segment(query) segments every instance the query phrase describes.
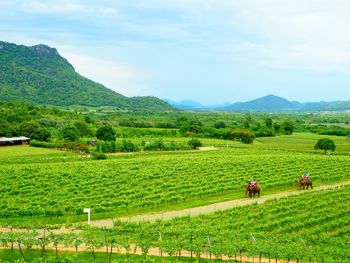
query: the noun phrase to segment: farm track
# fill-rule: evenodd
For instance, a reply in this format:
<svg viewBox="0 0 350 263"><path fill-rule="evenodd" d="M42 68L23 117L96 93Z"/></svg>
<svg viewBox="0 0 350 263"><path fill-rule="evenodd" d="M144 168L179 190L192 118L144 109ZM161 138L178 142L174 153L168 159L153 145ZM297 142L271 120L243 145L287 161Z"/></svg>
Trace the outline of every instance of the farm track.
<svg viewBox="0 0 350 263"><path fill-rule="evenodd" d="M239 262L266 263L286 263L288 260L273 259L254 257L250 257L242 255L242 256L238 255L236 257L229 257L225 255L221 255L217 257L208 253L201 253L200 258L209 260L214 259L219 259L223 261ZM113 248L112 253L115 254L127 254L143 255L142 250L138 247L132 244L131 244L129 253L125 249L117 248ZM161 252L159 248L150 248L147 256L161 256L165 258L169 256L166 252ZM76 248L74 247L58 246L57 249L60 252L76 252ZM196 254L189 251L181 251L181 257L192 258L199 258ZM88 251L91 249L87 246L81 245L78 248L78 252ZM106 253L106 248L102 248L98 249L94 249L94 252L102 252ZM50 249L55 250L55 247L52 245L47 245L45 249ZM10 250L9 247L1 247L0 245L0 249L6 249ZM32 246L36 249L41 249L41 246ZM287 263L298 263L295 261L291 260ZM175 256L179 256L178 252Z"/></svg>
<svg viewBox="0 0 350 263"><path fill-rule="evenodd" d="M203 214L208 214L213 213L217 211L230 209L236 207L248 205L256 203L258 204L262 204L269 200L273 199L277 199L289 196L293 196L301 194L307 192L300 190L291 190L282 192L250 199L246 198L233 200L222 202L212 204L203 206L196 207L180 210L169 211L149 214L138 215L127 217L122 217L111 219L95 220L91 222L91 225L95 227L104 227L109 228L113 227L113 220L118 220L131 222L135 222L148 221L153 222L157 220L168 220L172 219L176 217L191 216L197 216ZM328 189L332 189L346 185L350 185L350 180L339 183L315 187L311 191L319 191Z"/></svg>

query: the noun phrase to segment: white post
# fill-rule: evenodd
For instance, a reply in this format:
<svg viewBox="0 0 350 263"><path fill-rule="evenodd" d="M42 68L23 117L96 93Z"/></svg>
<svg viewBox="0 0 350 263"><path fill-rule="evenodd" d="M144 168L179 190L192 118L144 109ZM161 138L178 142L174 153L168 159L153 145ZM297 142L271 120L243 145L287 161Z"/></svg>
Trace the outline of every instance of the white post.
<svg viewBox="0 0 350 263"><path fill-rule="evenodd" d="M84 208L83 212L88 214L88 223L90 226L90 215L91 213L90 208Z"/></svg>

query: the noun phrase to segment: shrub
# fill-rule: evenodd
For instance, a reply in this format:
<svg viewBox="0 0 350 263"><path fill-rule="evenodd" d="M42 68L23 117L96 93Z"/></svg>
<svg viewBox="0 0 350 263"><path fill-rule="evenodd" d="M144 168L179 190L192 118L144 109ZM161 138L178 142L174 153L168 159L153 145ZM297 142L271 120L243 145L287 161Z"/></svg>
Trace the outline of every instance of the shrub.
<svg viewBox="0 0 350 263"><path fill-rule="evenodd" d="M192 149L197 149L202 146L202 142L198 139L196 138L192 138L192 139L187 142L187 143L191 148Z"/></svg>
<svg viewBox="0 0 350 263"><path fill-rule="evenodd" d="M89 152L91 153L91 159L94 160L103 160L107 159L107 157L104 153L93 151Z"/></svg>
<svg viewBox="0 0 350 263"><path fill-rule="evenodd" d="M110 125L105 125L97 129L96 134L97 139L105 141L114 141L115 139L115 135L116 135L114 130L112 126Z"/></svg>
<svg viewBox="0 0 350 263"><path fill-rule="evenodd" d="M51 148L51 149L58 148L63 148L63 143L51 142L44 142L35 140L31 140L29 143L30 145L34 147Z"/></svg>
<svg viewBox="0 0 350 263"><path fill-rule="evenodd" d="M133 152L137 151L137 147L129 140L123 140L121 146L120 145L120 150L123 152Z"/></svg>

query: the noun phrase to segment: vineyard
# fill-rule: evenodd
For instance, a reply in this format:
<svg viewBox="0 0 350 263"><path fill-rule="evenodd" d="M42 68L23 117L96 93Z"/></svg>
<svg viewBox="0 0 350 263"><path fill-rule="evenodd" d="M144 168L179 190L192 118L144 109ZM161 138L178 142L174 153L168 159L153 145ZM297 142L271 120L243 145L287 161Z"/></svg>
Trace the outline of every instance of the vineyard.
<svg viewBox="0 0 350 263"><path fill-rule="evenodd" d="M111 211L115 212L126 211L140 208L150 208L228 193L243 193L242 188L249 178L257 178L265 190L293 187L298 175L305 171L311 172L314 180L322 182L346 179L350 168L349 157L328 158L324 156L289 155L285 153L269 154L256 152L244 153L229 150L212 153L201 153L189 155L182 155L143 159L139 158L133 159L122 158L100 162L80 162L62 163L23 165L2 165L0 190L2 194L2 202L0 206L0 216L3 218L21 216L34 216L45 215L50 217L68 214L82 213L82 207L91 207L95 213Z"/></svg>
<svg viewBox="0 0 350 263"><path fill-rule="evenodd" d="M256 178L261 186L263 195L297 189L296 181L303 172L310 172L315 186L344 182L350 179L350 157L346 154L350 148L344 138L339 139L340 154L328 156L313 150L312 146L315 136L299 134L288 137L262 138L252 145L244 145L232 142L225 146L223 141L208 139L204 145L215 145L218 150L208 151L149 152L109 155L107 160L95 161L86 156L69 152L29 147L0 147L1 186L0 225L8 228L0 232L0 247L7 248L0 253L0 258L10 261L16 258L34 257L46 247L48 254L55 258L55 249L71 248L75 258L74 263L82 255L81 262L124 260L131 262L162 262L165 260L151 255L172 256L166 260L194 261L200 258L244 261L248 257L250 261L281 259L297 262L350 262L350 205L349 186L323 191L309 191L296 196L270 201L260 205L254 204L201 216L178 218L168 221L145 222L137 224L115 221L114 228L106 229L91 228L77 222L87 219L82 208L91 207L93 219L110 218L190 207L226 200L244 198L243 188L247 181ZM67 223L64 233L56 230L55 223ZM187 138L167 138L184 142ZM74 250L79 248L82 253L75 255ZM190 258L179 260L184 255ZM26 228L18 233L18 228ZM127 255L114 254L114 252L123 253ZM43 227L46 233L43 237Z"/></svg>
<svg viewBox="0 0 350 263"><path fill-rule="evenodd" d="M22 163L2 164L0 177L2 182L0 189L1 194L0 215L2 222L6 222L9 218L41 216L50 219L70 215L81 216L83 207L90 207L94 214L124 215L139 211L146 211L150 209L158 209L170 205L188 203L214 196L231 195L231 199L243 197L243 187L247 181L256 178L263 187L264 192L276 192L286 189L295 189L298 176L305 171L311 173L314 181L320 184L340 181L349 179L350 164L348 156L329 156L293 152L282 150L266 150L260 147L250 148L232 148L208 152L184 152L169 154L163 153L155 154L119 155L114 159L102 161L86 161L79 157L78 161L72 156L61 156L61 161L54 157L51 163L49 157L45 160L49 163L38 162L32 164ZM65 157L72 158L66 161Z"/></svg>
<svg viewBox="0 0 350 263"><path fill-rule="evenodd" d="M54 248L63 247L71 247L80 251L84 249L90 251L91 257L96 258L95 252L105 250L108 256L113 250L133 255L138 249L146 259L152 248L157 248L159 255L168 256L179 256L186 253L193 258L205 257L211 259L217 259L226 258L239 261L247 257L258 262L262 258L271 260L276 258L298 262L322 262L333 263L350 261L350 209L350 198L349 194L350 186L316 192L307 192L298 196L269 201L262 205L250 205L194 218L188 217L179 218L164 222L132 224L128 223L116 222L113 229L97 229L85 227L65 233L56 233L52 230L46 228L46 234L28 231L16 232L5 232L0 235L1 244L9 248L14 245L25 248L31 248L35 246L44 250L45 246Z"/></svg>

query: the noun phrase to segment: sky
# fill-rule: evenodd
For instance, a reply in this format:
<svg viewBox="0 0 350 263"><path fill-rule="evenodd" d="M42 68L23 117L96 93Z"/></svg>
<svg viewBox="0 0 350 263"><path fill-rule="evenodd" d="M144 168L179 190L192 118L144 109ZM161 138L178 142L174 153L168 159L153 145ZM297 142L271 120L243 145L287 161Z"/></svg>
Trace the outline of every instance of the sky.
<svg viewBox="0 0 350 263"><path fill-rule="evenodd" d="M24 0L0 0L0 40L25 45L45 44L57 48L59 53L73 65L78 73L100 83L126 96L155 96L176 101L193 100L206 104L245 101L271 94L302 102L311 101L323 101L350 100L350 17L347 12L350 8L350 1L346 0L146 0Z"/></svg>

